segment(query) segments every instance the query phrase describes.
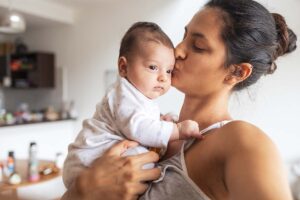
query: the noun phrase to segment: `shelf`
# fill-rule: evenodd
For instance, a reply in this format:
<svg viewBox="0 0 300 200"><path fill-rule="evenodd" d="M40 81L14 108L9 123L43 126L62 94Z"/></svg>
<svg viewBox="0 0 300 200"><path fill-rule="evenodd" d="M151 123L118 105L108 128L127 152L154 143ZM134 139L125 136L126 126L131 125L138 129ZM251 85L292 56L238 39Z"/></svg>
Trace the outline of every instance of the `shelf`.
<svg viewBox="0 0 300 200"><path fill-rule="evenodd" d="M69 121L74 121L77 119L73 118L69 118L65 119L52 120L52 121L47 120L32 122L20 123L14 124L10 124L0 125L0 128L5 127L13 127L27 125L37 124L48 123L54 122Z"/></svg>
<svg viewBox="0 0 300 200"><path fill-rule="evenodd" d="M55 88L55 66L54 68L55 61L55 57L53 53L37 52L28 52L30 53L18 54L13 54L9 56L4 56L0 57L0 81L2 81L3 77L10 73L11 85L9 88L18 88L22 89L39 88ZM8 69L11 71L7 72L7 70Z"/></svg>

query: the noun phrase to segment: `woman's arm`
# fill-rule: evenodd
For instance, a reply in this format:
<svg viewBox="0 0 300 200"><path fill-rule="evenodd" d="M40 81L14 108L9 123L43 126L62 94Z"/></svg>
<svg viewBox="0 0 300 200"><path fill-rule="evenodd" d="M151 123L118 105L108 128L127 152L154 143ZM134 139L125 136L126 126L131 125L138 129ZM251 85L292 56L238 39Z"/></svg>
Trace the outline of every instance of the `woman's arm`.
<svg viewBox="0 0 300 200"><path fill-rule="evenodd" d="M68 199L72 200L79 199L87 199L91 200L95 199L118 200L128 200L137 199L139 194L142 194L147 188L145 181L156 180L160 175L160 170L156 168L146 170L142 170L142 166L147 163L153 162L157 162L159 158L157 154L153 152L150 152L134 156L125 157L121 157L121 154L128 148L136 146L137 142L126 141L122 141L109 150L101 157L94 162L90 168L86 168L86 170L82 171L74 183L61 199L65 200Z"/></svg>
<svg viewBox="0 0 300 200"><path fill-rule="evenodd" d="M276 199L281 200L292 200L291 192L288 183L279 154L275 146L269 138L260 130L254 126L244 122L233 122L224 127L224 134L222 134L224 141L224 148L225 162L224 177L226 186L229 192L229 194L232 200L241 200L239 199L248 200L272 200Z"/></svg>

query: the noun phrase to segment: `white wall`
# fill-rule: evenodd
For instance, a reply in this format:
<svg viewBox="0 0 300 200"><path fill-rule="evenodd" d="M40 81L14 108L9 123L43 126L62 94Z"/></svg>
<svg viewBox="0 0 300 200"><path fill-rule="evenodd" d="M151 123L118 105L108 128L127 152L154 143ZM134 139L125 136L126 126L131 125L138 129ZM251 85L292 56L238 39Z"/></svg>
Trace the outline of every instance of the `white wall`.
<svg viewBox="0 0 300 200"><path fill-rule="evenodd" d="M24 38L32 49L53 51L56 53L58 66L64 68L68 73L66 98L75 100L81 119L92 115L95 105L101 98L104 93L104 73L106 69L116 69L116 64L120 39L128 27L136 21L148 20L159 23L176 44L181 40L184 26L195 12L205 1L189 0L169 0L165 1L155 0L129 0L108 2L83 12L77 17L77 21L73 26L59 27L52 27L41 30L29 30ZM300 78L300 70L298 58L300 58L300 48L294 53L278 60L278 69L274 75L269 75L249 90L251 99L246 92L234 95L230 108L237 119L244 119L254 123L260 127L275 141L286 161L290 161L300 156L299 133L298 122L300 110ZM298 11L300 4L300 0L261 0L272 10L283 14L291 28L300 36L300 15ZM163 112L172 111L178 113L182 100L182 95L173 90L159 101Z"/></svg>
<svg viewBox="0 0 300 200"><path fill-rule="evenodd" d="M65 121L49 122L23 125L2 127L0 129L1 130L0 137L0 160L5 160L7 157L9 151L14 151L16 159L28 159L28 154L29 146L30 142L36 142L38 146L38 158L41 159L51 160L55 160L56 153L62 153L64 158L67 154L67 146L66 144L70 143L73 139L72 137L74 129L74 122L76 121L70 120Z"/></svg>
<svg viewBox="0 0 300 200"><path fill-rule="evenodd" d="M300 157L300 145L299 147L300 138L298 124L300 108L300 78L299 80L300 72L299 60L300 56L300 48L298 44L298 49L291 54L280 58L276 61L278 68L274 74L264 77L260 82L241 94L236 94L233 98L231 107L236 118L241 118L252 122L264 130L273 140L277 144L284 159L290 162ZM261 1L273 12L278 12L284 16L289 26L298 36L298 43L299 45L300 29L300 14L298 10L300 6L300 1L296 0L289 0L285 1L275 0ZM248 92L250 93L250 99L249 97Z"/></svg>
<svg viewBox="0 0 300 200"><path fill-rule="evenodd" d="M58 27L52 27L41 30L28 30L25 40L33 50L43 50L54 51L57 56L57 65L66 69L68 78L67 82L68 88L66 95L68 99L74 99L82 118L90 117L94 113L95 104L100 100L104 93L104 71L107 69L116 69L117 57L121 38L130 25L137 21L145 20L159 23L162 27L172 38L174 43L178 43L183 35L183 28L193 14L201 6L201 2L186 4L182 1L176 0L161 1L157 0L148 1L129 0L131 1L106 2L99 6L80 13L74 26ZM180 106L180 102L174 102L173 110L177 111ZM185 13L188 9L189 13ZM169 105L168 110L171 109Z"/></svg>

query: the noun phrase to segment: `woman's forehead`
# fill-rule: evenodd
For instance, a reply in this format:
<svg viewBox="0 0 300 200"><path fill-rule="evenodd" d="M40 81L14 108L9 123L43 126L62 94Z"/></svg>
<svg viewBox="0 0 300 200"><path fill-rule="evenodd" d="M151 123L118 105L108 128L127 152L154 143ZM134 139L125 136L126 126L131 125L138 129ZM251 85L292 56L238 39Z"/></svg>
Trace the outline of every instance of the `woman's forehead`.
<svg viewBox="0 0 300 200"><path fill-rule="evenodd" d="M186 27L188 32L194 33L198 33L203 35L209 40L221 40L221 31L223 23L218 12L220 12L219 9L213 8L204 8L196 13L193 17L192 19Z"/></svg>

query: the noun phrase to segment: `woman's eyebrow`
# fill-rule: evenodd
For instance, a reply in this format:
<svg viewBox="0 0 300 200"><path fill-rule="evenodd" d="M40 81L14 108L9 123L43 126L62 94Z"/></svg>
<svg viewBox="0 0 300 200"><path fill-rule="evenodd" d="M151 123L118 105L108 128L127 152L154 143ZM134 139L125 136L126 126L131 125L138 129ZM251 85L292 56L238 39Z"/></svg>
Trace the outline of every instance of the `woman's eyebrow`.
<svg viewBox="0 0 300 200"><path fill-rule="evenodd" d="M200 38L206 40L207 40L207 39L204 34L196 32L191 34L192 36L193 37Z"/></svg>
<svg viewBox="0 0 300 200"><path fill-rule="evenodd" d="M200 38L206 40L207 42L207 39L203 33L197 32L193 32L191 33L192 37ZM189 32L188 31L187 27L185 27L185 33Z"/></svg>

